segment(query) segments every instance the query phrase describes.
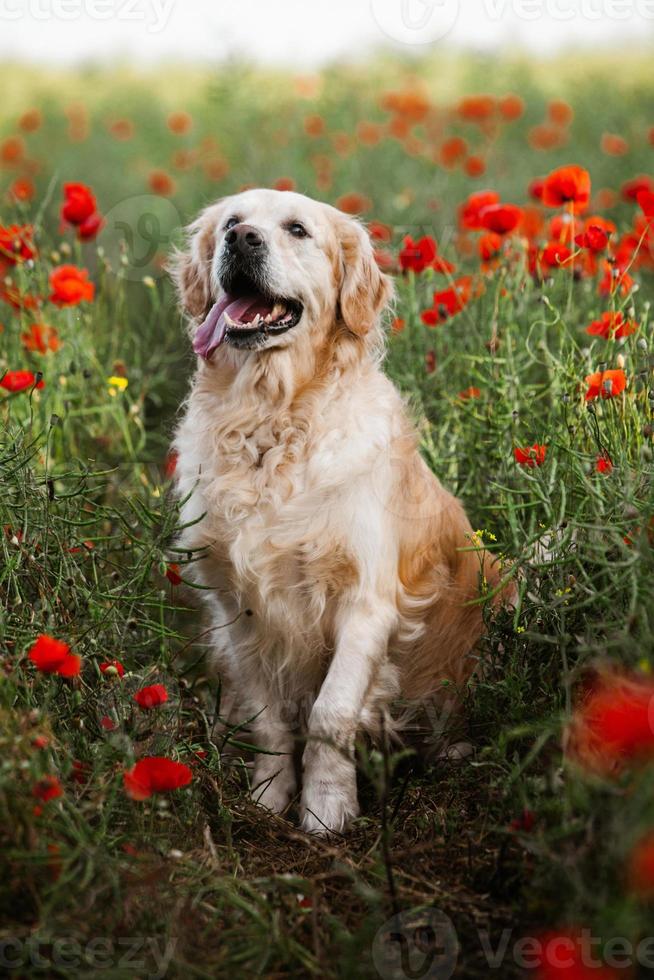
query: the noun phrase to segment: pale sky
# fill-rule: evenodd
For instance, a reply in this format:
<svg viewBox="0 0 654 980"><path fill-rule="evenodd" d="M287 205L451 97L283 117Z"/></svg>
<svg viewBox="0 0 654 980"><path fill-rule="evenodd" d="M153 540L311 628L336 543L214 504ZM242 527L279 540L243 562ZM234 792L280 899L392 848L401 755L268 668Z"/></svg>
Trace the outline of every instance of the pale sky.
<svg viewBox="0 0 654 980"><path fill-rule="evenodd" d="M370 49L391 44L406 51L425 51L430 44L437 50L453 45L485 50L517 45L545 55L570 47L588 47L654 39L654 0L0 0L0 60L17 59L53 64L121 58L144 64L169 59L192 62L212 62L234 54L244 54L253 60L294 68L316 66L338 56L364 55Z"/></svg>

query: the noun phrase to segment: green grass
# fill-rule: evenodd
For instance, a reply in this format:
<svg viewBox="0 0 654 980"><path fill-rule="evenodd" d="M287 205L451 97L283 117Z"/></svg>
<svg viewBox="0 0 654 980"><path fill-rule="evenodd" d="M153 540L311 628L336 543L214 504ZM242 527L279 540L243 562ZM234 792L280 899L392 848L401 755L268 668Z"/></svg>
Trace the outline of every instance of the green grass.
<svg viewBox="0 0 654 980"><path fill-rule="evenodd" d="M354 131L358 120L386 121L380 95L400 85L410 67L388 59L326 71L319 95L301 99L287 77L233 65L212 76L178 71L165 78L95 72L50 76L9 65L0 71L6 100L0 113L0 145L29 107L43 110L43 127L25 137L25 161L0 169L0 193L22 172L33 174L36 198L24 206L3 205L0 222L35 221L40 258L12 272L21 289L47 298L50 268L67 260L90 268L97 292L93 303L61 311L46 300L37 319L58 329L62 347L45 355L25 352L19 336L36 318L0 303L1 369L42 370L46 387L5 397L1 402L0 595L0 941L21 975L89 976L104 963L107 975L374 977L373 936L395 910L433 904L453 919L461 946L458 977L488 976L480 935L496 947L506 927L514 938L569 924L586 925L602 938L648 936L652 913L625 889L624 866L633 842L654 823L652 773L647 769L613 784L586 779L562 758L561 737L585 669L600 659L649 673L654 652L652 519L652 272L641 271L632 297L600 298L593 278L574 281L565 268L540 285L509 260L484 280L484 294L439 328L426 328L418 316L444 281L428 273L399 279L397 311L406 328L390 335L387 369L411 402L426 459L448 487L460 495L488 547L508 557L519 571L519 608L490 622L477 677L466 694L466 724L475 754L462 765L411 751L390 757L369 746L361 746L362 816L346 841L314 841L248 802L246 770L224 764L210 737L218 683L205 672L206 637L191 592L166 580L171 545L178 517L164 469L170 434L192 367L188 343L161 261L201 205L242 185L292 177L300 190L331 201L354 190L373 202L365 217L392 225L394 255L406 232L432 231L463 271L477 268L476 260L459 260L453 242L456 207L472 190L492 185L508 200L525 203L529 180L569 161L588 167L597 190L652 170L652 87L646 58L611 59L532 66L523 61L419 63L410 68L420 74L438 111L438 134L414 128L424 150L414 157L394 138L335 154L329 134ZM190 788L136 804L123 793L122 774L140 755L168 755L193 764ZM97 243L81 246L57 226L62 182L80 179L92 185L108 222ZM449 110L461 94L513 91L526 98L525 117L489 135L458 121ZM79 682L36 674L26 655L40 632L63 638L84 661ZM552 97L566 97L576 111L565 147L544 153L531 149L526 139ZM488 162L480 181L435 165L423 146L441 138L459 132ZM621 357L630 380L627 394L586 404L584 377ZM638 332L620 343L589 338L583 328L613 304L638 321ZM138 687L165 682L170 701L152 713L138 712L131 698ZM81 143L69 139L65 110L74 100L88 105L89 133ZM48 773L58 775L65 793L35 814L34 784ZM544 466L518 468L512 448L537 442L549 446ZM147 175L157 167L172 173L177 189L169 200L151 195ZM606 157L598 147L607 130L630 141L625 157ZM167 112L188 109L194 128L181 138L166 129ZM134 139L119 143L105 127L116 116L133 119ZM619 199L606 213L624 231L637 209ZM303 119L314 112L324 117L327 136L307 137ZM129 671L122 680L99 673L100 662L118 658ZM508 827L527 808L537 817L533 830L514 833ZM190 170L175 170L170 158L181 148L194 153ZM219 158L229 165L221 180L209 179L204 165ZM614 465L610 475L595 472L595 458L606 449ZM496 973L509 978L519 972L510 954ZM332 184L321 185L319 156L328 158ZM107 380L124 372L130 384L121 392ZM543 563L538 542L549 539L553 560ZM471 384L481 389L478 400L457 398Z"/></svg>

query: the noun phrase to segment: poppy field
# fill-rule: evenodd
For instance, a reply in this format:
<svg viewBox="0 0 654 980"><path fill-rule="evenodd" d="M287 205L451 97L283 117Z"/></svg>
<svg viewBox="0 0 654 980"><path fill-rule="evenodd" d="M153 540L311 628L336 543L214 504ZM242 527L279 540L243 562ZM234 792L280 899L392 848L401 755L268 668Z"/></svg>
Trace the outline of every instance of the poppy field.
<svg viewBox="0 0 654 980"><path fill-rule="evenodd" d="M517 59L376 59L303 77L238 65L148 75L96 69L57 73L0 66L0 601L0 964L9 975L396 977L402 976L636 978L654 969L654 493L652 485L654 442L654 94L649 59L617 54L539 64ZM388 323L387 370L408 399L425 458L444 484L463 499L475 531L469 544L496 552L517 582L517 607L490 616L477 670L465 691L447 692L404 745L359 746L362 814L346 838L313 838L255 806L248 797L247 730L211 738L220 687L204 662L210 643L186 569L196 558L173 547L179 519L170 436L195 363L165 263L202 206L248 185L293 189L332 203L367 223L380 266L396 278L397 299ZM416 947L408 917L417 909L438 910L456 939L438 974L425 972L439 953ZM415 972L382 940L395 915ZM448 730L452 703L461 698L465 716Z"/></svg>

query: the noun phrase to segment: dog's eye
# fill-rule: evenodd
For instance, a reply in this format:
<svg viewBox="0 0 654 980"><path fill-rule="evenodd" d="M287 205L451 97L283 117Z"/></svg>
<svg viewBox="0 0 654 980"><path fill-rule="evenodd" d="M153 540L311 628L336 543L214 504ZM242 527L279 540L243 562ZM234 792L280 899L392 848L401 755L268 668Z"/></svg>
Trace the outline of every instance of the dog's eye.
<svg viewBox="0 0 654 980"><path fill-rule="evenodd" d="M297 238L304 238L309 236L309 234L305 227L299 222L293 222L286 226L290 234Z"/></svg>
<svg viewBox="0 0 654 980"><path fill-rule="evenodd" d="M235 225L240 223L240 219L236 216L231 216L228 220L225 225L225 230L228 230L235 226Z"/></svg>

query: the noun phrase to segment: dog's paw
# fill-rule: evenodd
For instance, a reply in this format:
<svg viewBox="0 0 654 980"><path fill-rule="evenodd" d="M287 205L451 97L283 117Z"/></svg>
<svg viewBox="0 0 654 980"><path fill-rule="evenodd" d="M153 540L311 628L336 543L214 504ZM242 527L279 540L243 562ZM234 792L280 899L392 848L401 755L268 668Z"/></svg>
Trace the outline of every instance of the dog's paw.
<svg viewBox="0 0 654 980"><path fill-rule="evenodd" d="M359 813L356 786L349 786L322 780L305 787L302 798L302 811L301 828L308 833L326 836L331 833L342 834Z"/></svg>
<svg viewBox="0 0 654 980"><path fill-rule="evenodd" d="M282 813L287 807L295 792L295 781L284 777L281 772L266 781L255 786L251 792L252 799L258 804L272 812L278 814Z"/></svg>

